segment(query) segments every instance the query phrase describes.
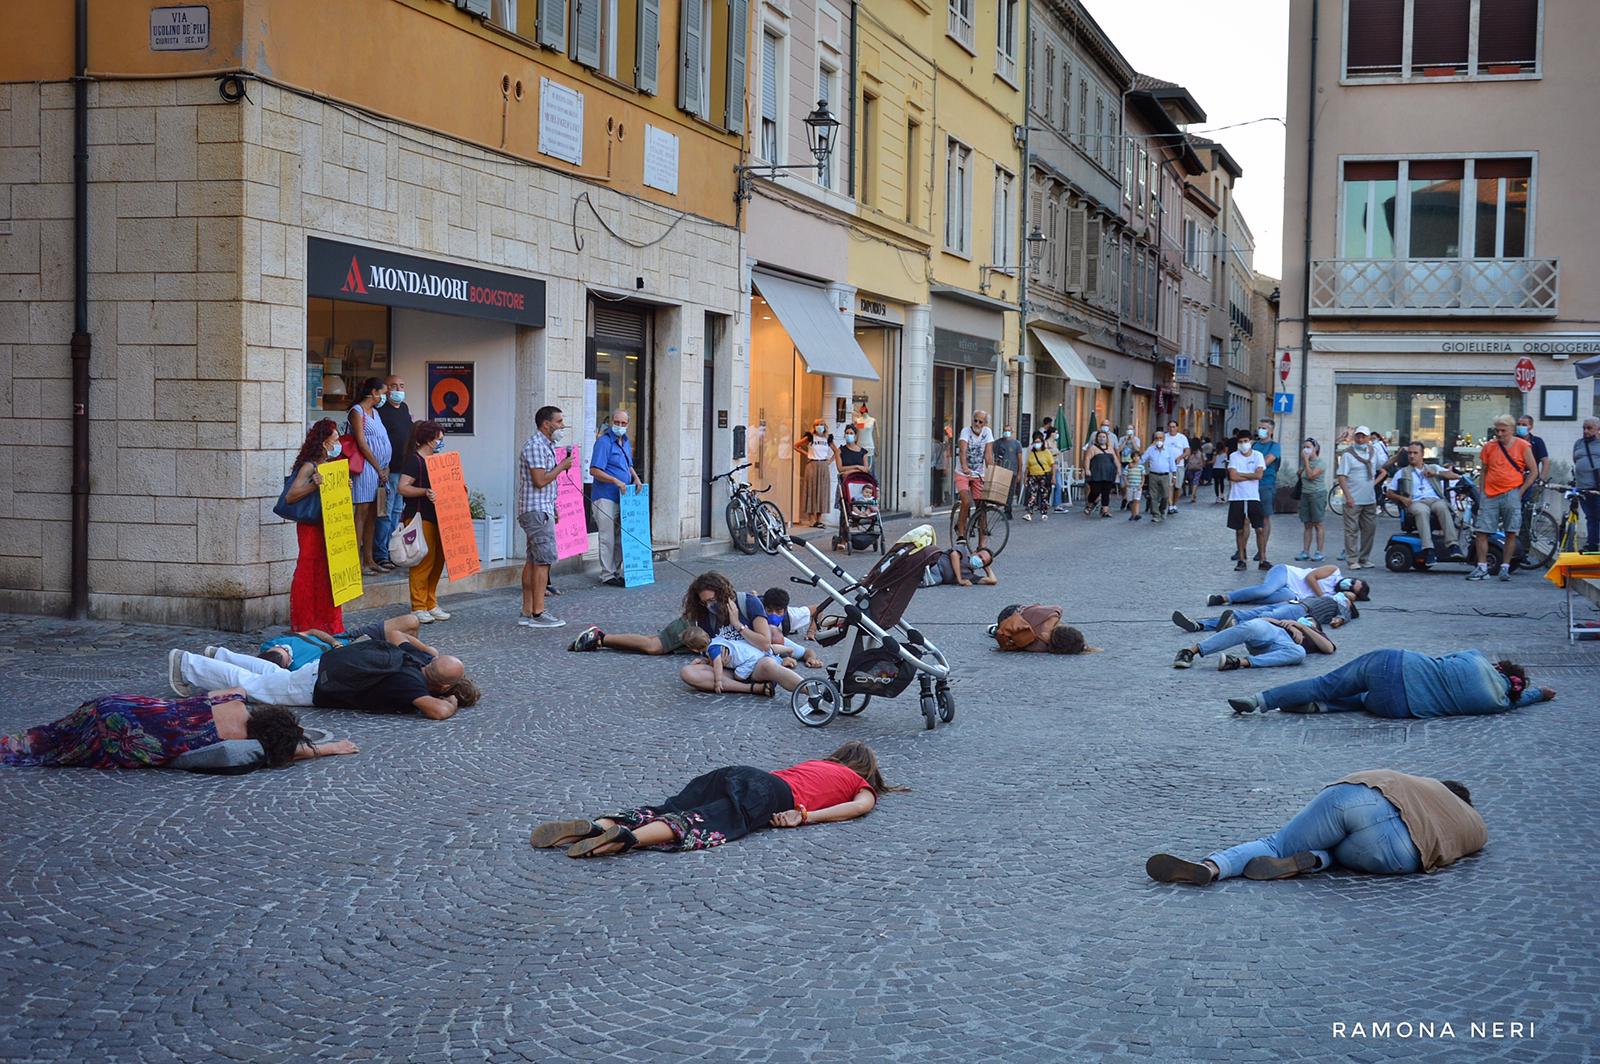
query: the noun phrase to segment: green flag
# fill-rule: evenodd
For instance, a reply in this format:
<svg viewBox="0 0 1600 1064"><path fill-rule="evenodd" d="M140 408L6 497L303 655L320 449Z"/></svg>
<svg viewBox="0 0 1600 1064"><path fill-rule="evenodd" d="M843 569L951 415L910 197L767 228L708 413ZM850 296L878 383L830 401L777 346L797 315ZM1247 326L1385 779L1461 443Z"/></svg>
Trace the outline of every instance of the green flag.
<svg viewBox="0 0 1600 1064"><path fill-rule="evenodd" d="M1097 431L1097 412L1091 411L1086 432L1084 443L1086 445L1093 440Z"/></svg>

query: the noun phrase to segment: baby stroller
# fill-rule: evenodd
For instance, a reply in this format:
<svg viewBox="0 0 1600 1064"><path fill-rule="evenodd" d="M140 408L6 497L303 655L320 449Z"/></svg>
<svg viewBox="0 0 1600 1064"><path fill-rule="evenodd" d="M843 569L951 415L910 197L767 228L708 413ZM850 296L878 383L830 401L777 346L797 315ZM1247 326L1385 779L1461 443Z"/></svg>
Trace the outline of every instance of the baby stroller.
<svg viewBox="0 0 1600 1064"><path fill-rule="evenodd" d="M828 666L826 677L806 677L791 695L791 709L803 724L817 728L828 724L839 714L856 715L865 709L873 697L895 698L916 679L926 730L954 719L955 703L949 686L950 668L941 650L901 620L934 553L932 527L922 526L906 534L858 581L810 542L770 529L763 532L761 546L769 554L782 555L805 575L790 580L820 589L841 608L842 616L829 616L826 604L815 617L821 646L834 646L855 631L855 638L840 681L837 664ZM792 548L804 548L843 585L836 588L803 561Z"/></svg>
<svg viewBox="0 0 1600 1064"><path fill-rule="evenodd" d="M879 484L870 472L861 471L843 475L839 479L838 490L840 513L838 532L833 541L834 550L843 549L847 555L856 550L875 550L882 554L884 534L880 513Z"/></svg>

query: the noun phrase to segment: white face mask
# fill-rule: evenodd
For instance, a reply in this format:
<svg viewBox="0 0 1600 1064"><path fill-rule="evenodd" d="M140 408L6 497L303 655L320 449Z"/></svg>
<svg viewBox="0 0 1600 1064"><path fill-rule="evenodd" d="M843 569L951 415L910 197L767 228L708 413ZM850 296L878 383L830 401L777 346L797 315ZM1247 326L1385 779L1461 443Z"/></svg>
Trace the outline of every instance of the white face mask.
<svg viewBox="0 0 1600 1064"><path fill-rule="evenodd" d="M1251 441L1245 440L1239 443L1238 448L1240 453L1248 455L1252 452L1253 448Z"/></svg>

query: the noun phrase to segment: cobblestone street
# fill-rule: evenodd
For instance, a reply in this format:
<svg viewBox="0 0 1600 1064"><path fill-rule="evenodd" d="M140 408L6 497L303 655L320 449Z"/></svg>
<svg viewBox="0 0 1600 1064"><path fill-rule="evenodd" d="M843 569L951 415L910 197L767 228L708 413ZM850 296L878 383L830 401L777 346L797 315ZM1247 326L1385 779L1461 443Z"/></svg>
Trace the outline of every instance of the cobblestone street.
<svg viewBox="0 0 1600 1064"><path fill-rule="evenodd" d="M0 1058L9 1061L521 1060L1032 1061L1136 1057L1151 1060L1589 1059L1595 1048L1600 837L1596 699L1600 646L1567 646L1559 592L1531 572L1506 583L1464 583L1460 570L1398 576L1375 569L1372 607L1336 636L1335 664L1385 645L1437 652L1473 647L1519 659L1558 700L1503 716L1402 723L1354 715L1234 717L1223 698L1263 687L1262 674L1170 669L1183 637L1167 616L1246 580L1232 571L1222 509L1203 502L1163 526L1069 516L1015 528L994 588L920 590L907 613L953 660L959 712L954 724L924 733L913 692L818 730L801 727L782 700L692 694L675 678L679 660L565 652L582 623L653 633L673 615L689 575L661 564L655 588L622 592L570 577L550 608L570 624L551 633L516 627L512 591L447 600L455 618L422 634L463 659L486 691L483 703L443 723L310 709L304 719L356 741L361 754L229 779L160 772L0 770L0 971L5 1009ZM1193 856L1276 829L1324 784L1375 766L1468 782L1491 833L1486 851L1438 874L1387 880L1337 872L1279 884L1236 880L1201 890L1149 882L1143 861L1159 849ZM580 862L527 846L533 823L661 798L704 769L735 762L773 768L821 755L850 737L871 742L889 780L911 786L861 821L758 835L713 852ZM0 660L11 696L0 710L1 732L53 719L95 693L163 693L168 647L249 642L201 631L0 617ZM984 630L1002 605L1057 601L1104 653L1075 658L996 654ZM710 558L742 590L785 582L794 571L777 558ZM1338 1025L1406 1022L1453 1026L1454 1037L1337 1038ZM1530 1023L1526 1038L1473 1037L1471 1023ZM1278 561L1297 550L1298 523L1279 517ZM1318 659L1267 676L1279 682L1332 667Z"/></svg>

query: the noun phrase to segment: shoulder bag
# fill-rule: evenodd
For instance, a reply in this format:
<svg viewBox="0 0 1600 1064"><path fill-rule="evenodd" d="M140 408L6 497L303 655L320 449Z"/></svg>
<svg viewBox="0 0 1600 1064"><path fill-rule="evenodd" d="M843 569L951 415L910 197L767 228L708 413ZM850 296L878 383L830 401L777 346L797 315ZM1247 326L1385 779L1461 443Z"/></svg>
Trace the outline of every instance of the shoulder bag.
<svg viewBox="0 0 1600 1064"><path fill-rule="evenodd" d="M347 458L349 465L349 471L352 477L356 476L362 473L366 465L365 459L354 436L350 418L347 417L344 432L340 437L341 449L341 456Z"/></svg>
<svg viewBox="0 0 1600 1064"><path fill-rule="evenodd" d="M429 548L422 527L422 518L420 512L413 515L410 520L395 529L388 541L389 560L399 568L413 568L427 556Z"/></svg>
<svg viewBox="0 0 1600 1064"><path fill-rule="evenodd" d="M285 479L283 488L273 509L274 514L287 520L302 524L321 525L322 515L320 492L315 490L298 500L291 503L285 498L298 473L292 472Z"/></svg>

